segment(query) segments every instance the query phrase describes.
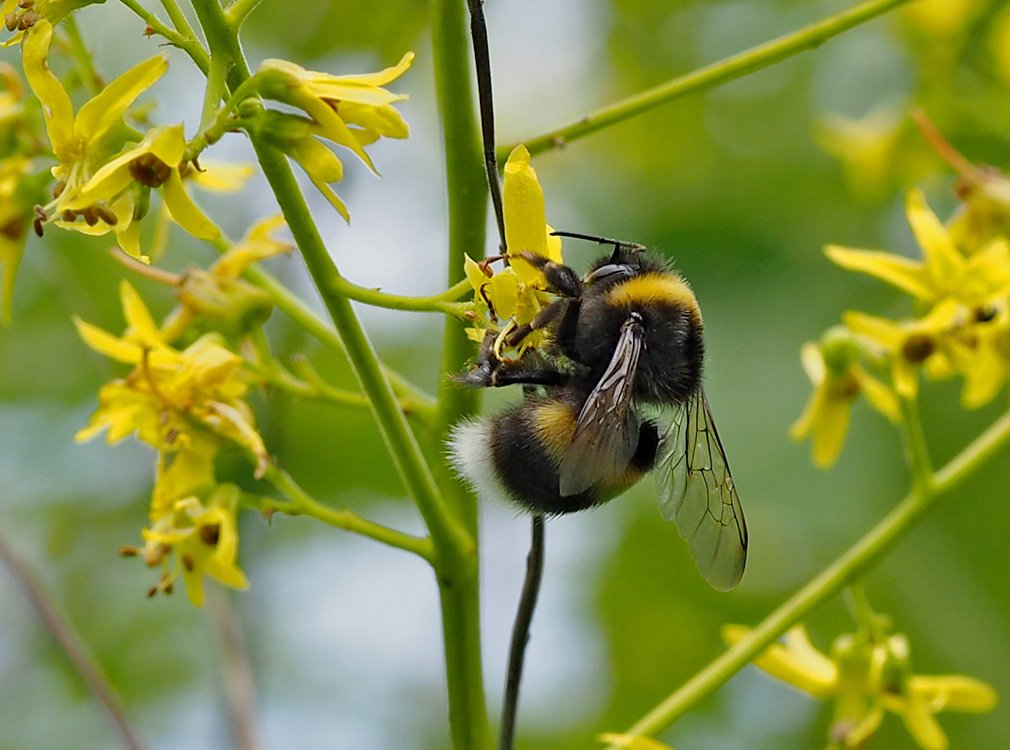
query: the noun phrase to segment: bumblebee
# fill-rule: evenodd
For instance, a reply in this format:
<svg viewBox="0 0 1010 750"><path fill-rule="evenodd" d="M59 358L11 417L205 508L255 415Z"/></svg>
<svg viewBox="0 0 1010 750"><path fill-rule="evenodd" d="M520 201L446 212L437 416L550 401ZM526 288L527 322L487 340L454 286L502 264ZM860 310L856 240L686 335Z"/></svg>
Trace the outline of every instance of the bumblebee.
<svg viewBox="0 0 1010 750"><path fill-rule="evenodd" d="M480 492L505 496L532 512L549 516L583 510L618 496L651 470L656 474L662 515L675 522L704 578L716 589L729 590L739 582L746 563L747 531L736 488L700 381L704 354L702 316L694 294L682 278L638 244L558 231L562 235L613 245L613 251L595 261L581 280L571 268L532 254L519 255L542 271L549 291L558 297L531 322L508 333L506 343L516 345L535 330L544 329L548 343L539 351L529 349L517 361L498 359L489 336L472 370L456 378L461 383L479 388L523 384L523 401L487 419L459 424L450 437L450 457L457 470Z"/></svg>

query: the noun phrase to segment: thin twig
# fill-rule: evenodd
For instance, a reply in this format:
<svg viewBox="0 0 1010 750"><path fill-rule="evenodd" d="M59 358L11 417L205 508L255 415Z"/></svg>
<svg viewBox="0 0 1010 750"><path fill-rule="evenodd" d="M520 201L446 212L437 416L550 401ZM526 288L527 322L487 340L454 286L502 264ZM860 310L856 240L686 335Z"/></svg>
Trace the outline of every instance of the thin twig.
<svg viewBox="0 0 1010 750"><path fill-rule="evenodd" d="M707 90L765 68L808 49L813 49L833 37L911 0L868 0L853 7L773 40L761 44L589 113L569 124L538 136L521 140L532 155L560 147L610 125L626 120L691 93ZM498 151L499 160L504 161L516 143L500 147Z"/></svg>
<svg viewBox="0 0 1010 750"><path fill-rule="evenodd" d="M39 580L24 561L23 562L0 534L0 562L9 572L28 599L36 614L64 652L95 698L103 705L117 732L124 747L134 750L142 750L145 746L127 720L119 701L98 664L73 626L59 610Z"/></svg>
<svg viewBox="0 0 1010 750"><path fill-rule="evenodd" d="M207 594L208 611L222 650L222 667L231 733L236 750L261 750L264 745L258 721L255 681L239 623L227 592L217 586L209 586Z"/></svg>
<svg viewBox="0 0 1010 750"><path fill-rule="evenodd" d="M520 684L524 662L525 651L529 638L529 630L542 579L544 551L544 520L542 515L534 515L532 519L532 535L530 551L527 557L527 570L511 639L498 750L512 750L514 743L514 735Z"/></svg>
<svg viewBox="0 0 1010 750"><path fill-rule="evenodd" d="M471 20L470 25L475 60L484 158L491 198L495 213L500 241L499 247L502 254L506 252L506 245L502 198L496 159L492 84L487 31L483 8L483 0L468 0Z"/></svg>

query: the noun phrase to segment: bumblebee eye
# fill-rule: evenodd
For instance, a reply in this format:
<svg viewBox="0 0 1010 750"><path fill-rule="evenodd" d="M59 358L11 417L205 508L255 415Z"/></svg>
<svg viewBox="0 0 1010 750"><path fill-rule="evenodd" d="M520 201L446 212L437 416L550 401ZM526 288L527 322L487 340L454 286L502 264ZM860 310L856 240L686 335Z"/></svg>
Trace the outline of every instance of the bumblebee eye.
<svg viewBox="0 0 1010 750"><path fill-rule="evenodd" d="M615 281L630 277L635 275L635 269L631 266L627 264L606 264L596 269L587 276L585 284L593 284L602 280Z"/></svg>

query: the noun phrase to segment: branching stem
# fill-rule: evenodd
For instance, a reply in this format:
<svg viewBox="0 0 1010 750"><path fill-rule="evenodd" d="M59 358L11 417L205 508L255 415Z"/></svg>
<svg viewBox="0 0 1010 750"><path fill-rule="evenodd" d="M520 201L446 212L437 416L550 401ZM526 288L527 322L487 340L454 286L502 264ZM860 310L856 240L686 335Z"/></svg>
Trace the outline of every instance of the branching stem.
<svg viewBox="0 0 1010 750"><path fill-rule="evenodd" d="M678 77L658 86L589 113L576 121L541 135L520 141L533 154L560 147L606 127L623 121L689 94L707 90L767 67L806 50L815 48L829 39L909 1L905 0L867 0L852 8L788 34ZM517 143L498 148L497 158L502 163Z"/></svg>
<svg viewBox="0 0 1010 750"><path fill-rule="evenodd" d="M1010 413L1006 413L927 482L919 484L878 524L805 586L770 614L743 639L729 648L632 726L626 733L635 736L652 736L674 722L693 706L712 693L755 658L776 639L813 609L834 596L889 551L934 504L936 500L948 494L1010 442ZM611 744L605 750L619 750L619 745Z"/></svg>

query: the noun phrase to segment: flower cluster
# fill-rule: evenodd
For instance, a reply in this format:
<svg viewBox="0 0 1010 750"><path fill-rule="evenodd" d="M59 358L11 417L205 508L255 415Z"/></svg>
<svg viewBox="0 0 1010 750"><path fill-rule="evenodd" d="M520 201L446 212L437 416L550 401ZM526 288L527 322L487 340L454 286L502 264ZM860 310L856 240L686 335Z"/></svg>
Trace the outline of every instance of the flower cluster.
<svg viewBox="0 0 1010 750"><path fill-rule="evenodd" d="M126 376L104 385L99 394L99 408L75 438L83 442L105 431L108 442L115 443L131 435L158 451L157 470L150 511L150 527L142 532L146 543L142 553L147 565L163 567L161 582L151 590L170 592L177 574L183 575L191 601L199 605L203 598L202 576L210 576L229 586L245 587L245 578L235 564L237 549L236 521L237 494L234 488L216 483L213 466L216 454L226 445L237 444L255 459L258 476L267 466L268 457L262 438L256 430L253 413L244 399L251 383L242 358L225 347L219 335L206 333L181 350L171 346L132 285L122 282L121 298L127 325L124 335L117 337L78 319L79 334L92 349L133 369ZM134 554L141 551L125 547Z"/></svg>
<svg viewBox="0 0 1010 750"><path fill-rule="evenodd" d="M403 74L411 65L415 54L407 52L397 65L372 74L339 76L308 70L286 60L270 59L264 61L254 77L256 93L265 98L295 107L303 112L305 116L271 110L254 113L249 119L248 128L258 137L283 151L303 168L314 185L344 218L349 221L349 214L346 207L328 184L342 180L343 166L338 157L316 138L323 138L352 151L373 171L377 173L365 147L383 137L399 139L408 138L408 125L393 105L408 97L391 93L383 87Z"/></svg>
<svg viewBox="0 0 1010 750"><path fill-rule="evenodd" d="M173 218L183 229L201 239L216 239L221 233L191 200L182 185L183 157L186 147L182 124L153 128L137 140L123 118L136 100L162 77L169 67L165 55L158 55L140 63L116 78L75 112L68 91L48 67L47 60L53 38L53 26L44 18L33 25L22 42L24 68L27 81L42 107L52 153L58 163L51 170L56 181L51 202L37 208L36 230L40 232L43 223L55 220L59 227L95 236L115 232L120 248L133 257L142 258L138 220L147 214L151 190L159 189Z"/></svg>
<svg viewBox="0 0 1010 750"><path fill-rule="evenodd" d="M1010 222L1010 182L1002 176L979 170L973 183L965 183L961 191L965 203L946 225L930 210L921 191L913 190L907 196L905 213L923 256L917 260L886 252L827 246L827 257L843 268L871 275L896 287L914 300L918 315L897 321L852 310L843 314L843 326L830 330L819 344L807 344L802 359L815 390L792 432L797 439L812 436L814 461L820 466L831 466L844 444L850 408L859 395L865 395L872 406L896 423L900 417L900 399L911 400L917 397L920 372L933 381L959 376L964 381L961 402L968 410L988 404L1005 385L1010 369L1010 241L1004 231Z"/></svg>
<svg viewBox="0 0 1010 750"><path fill-rule="evenodd" d="M39 179L33 176L34 162L24 146L28 129L21 82L11 67L0 63L0 275L0 321L8 322L10 318L13 286L31 222L34 193L38 190Z"/></svg>
<svg viewBox="0 0 1010 750"><path fill-rule="evenodd" d="M471 324L466 335L479 344L492 337L495 354L500 358L509 348L506 343L507 336L514 329L532 321L540 311L552 301L542 272L524 259L524 253L545 257L556 263L562 263L561 238L551 234L552 228L547 224L544 196L526 148L520 145L510 154L504 169L503 194L504 217L508 265L495 273L486 261L478 263L468 256L465 261L466 276L474 290L473 306L468 316ZM529 347L536 347L542 342L543 330L538 330L523 338L516 356Z"/></svg>
<svg viewBox="0 0 1010 750"><path fill-rule="evenodd" d="M995 691L985 682L963 675L918 675L911 670L909 643L904 635L887 633L877 628L860 628L857 632L838 636L827 656L811 644L804 626L798 624L787 633L783 643L770 646L754 663L772 676L790 684L817 699L834 701L834 715L829 734L829 750L844 750L863 747L880 726L887 711L900 716L913 739L924 750L946 750L948 742L935 716L940 711L985 712L994 709L997 699ZM723 631L725 640L734 644L748 635L749 628L729 624Z"/></svg>

